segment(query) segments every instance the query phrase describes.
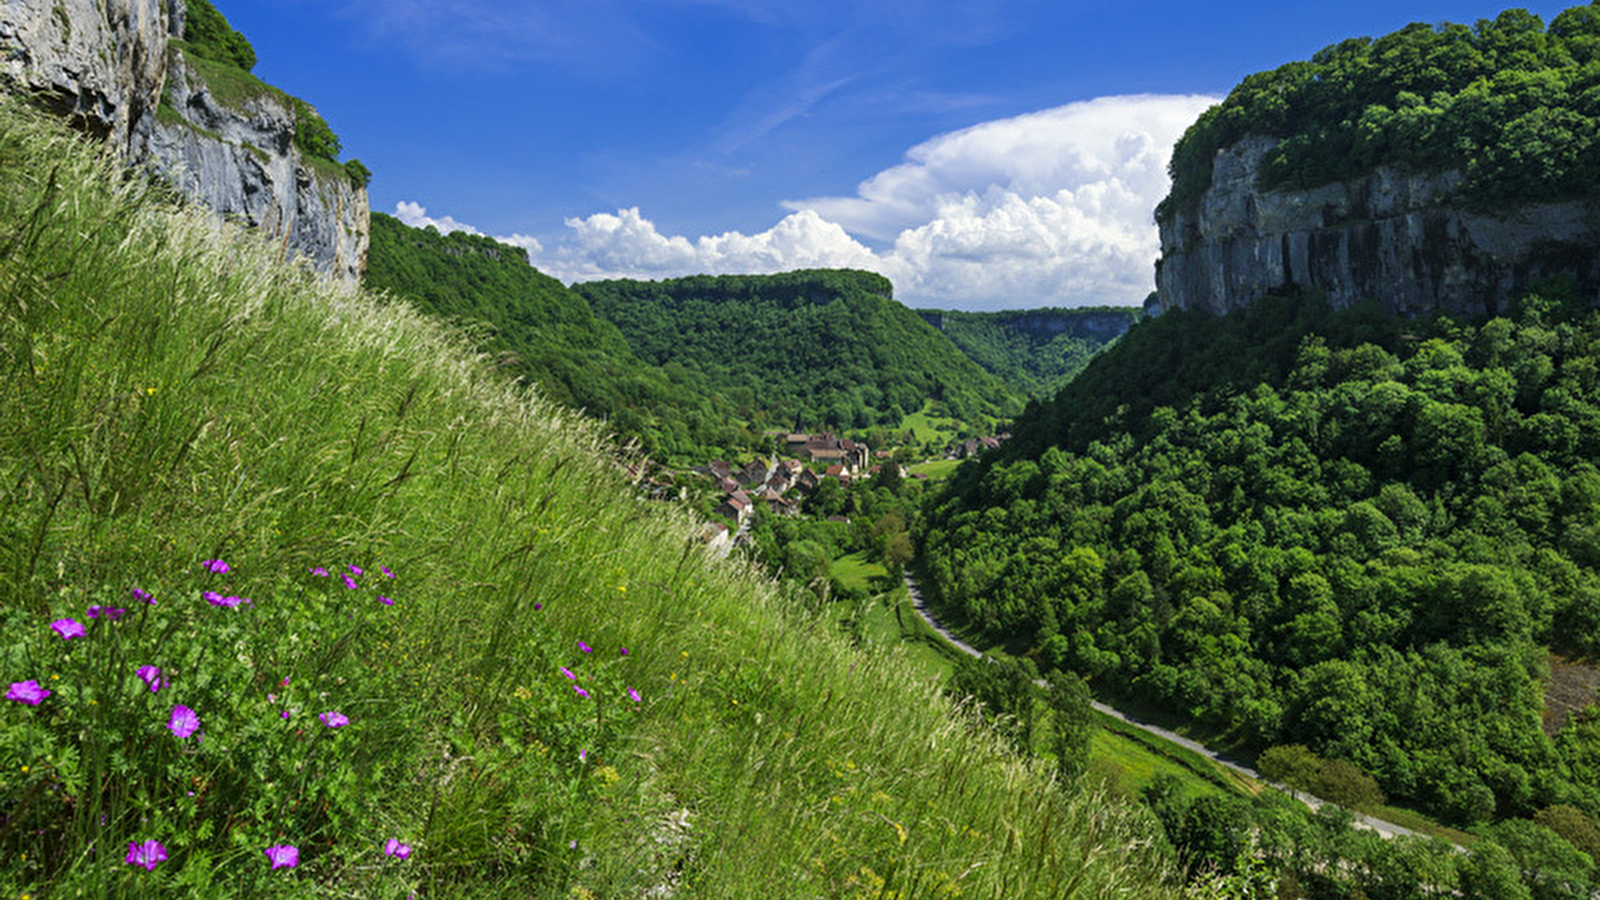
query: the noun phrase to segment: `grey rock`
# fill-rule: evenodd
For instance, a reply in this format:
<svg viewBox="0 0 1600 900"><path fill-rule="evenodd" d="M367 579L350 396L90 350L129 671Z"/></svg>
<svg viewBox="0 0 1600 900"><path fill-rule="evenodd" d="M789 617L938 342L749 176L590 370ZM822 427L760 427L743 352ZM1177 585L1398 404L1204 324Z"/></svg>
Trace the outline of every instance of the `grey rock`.
<svg viewBox="0 0 1600 900"><path fill-rule="evenodd" d="M1572 275L1593 302L1600 302L1600 208L1590 201L1529 204L1487 211L1460 202L1461 173L1406 174L1382 167L1367 177L1306 190L1260 190L1256 176L1261 159L1275 144L1257 136L1220 150L1213 164L1213 183L1196 208L1174 212L1159 221L1162 255L1156 266L1160 309L1202 309L1221 314L1241 307L1266 294L1291 287L1320 291L1335 308L1370 300L1405 316L1440 312L1470 317L1502 312L1535 281L1557 275Z"/></svg>
<svg viewBox="0 0 1600 900"><path fill-rule="evenodd" d="M283 94L270 89L231 105L219 102L169 38L183 34L185 0L0 0L0 79L9 89L32 95L85 132L104 139L132 164L144 164L220 215L259 229L289 256L304 256L320 271L355 281L365 268L371 213L366 190L353 187L338 165L306 158L293 146L294 114ZM159 108L165 95L169 110Z"/></svg>

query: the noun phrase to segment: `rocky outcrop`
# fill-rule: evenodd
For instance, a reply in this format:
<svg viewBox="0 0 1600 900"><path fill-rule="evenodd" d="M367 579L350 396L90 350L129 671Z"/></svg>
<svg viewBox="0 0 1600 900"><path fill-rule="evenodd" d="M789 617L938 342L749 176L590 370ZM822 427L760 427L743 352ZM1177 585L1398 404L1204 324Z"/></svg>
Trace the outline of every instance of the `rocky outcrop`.
<svg viewBox="0 0 1600 900"><path fill-rule="evenodd" d="M260 229L290 256L305 256L318 270L355 281L364 269L371 223L366 190L354 187L339 165L305 156L294 145L295 112L287 95L245 77L246 90L233 83L227 93L210 90L198 65L188 60L171 39L183 36L184 0L0 0L0 76L9 88L32 95L83 130L105 140L135 164L147 165L190 197L230 219Z"/></svg>
<svg viewBox="0 0 1600 900"><path fill-rule="evenodd" d="M1262 157L1275 145L1271 139L1247 138L1217 153L1211 186L1195 208L1171 213L1159 222L1162 255L1156 266L1160 309L1203 309L1222 314L1274 291L1295 287L1320 292L1337 308L1372 299L1393 312L1410 315L1438 312L1467 316L1492 315L1502 311L1539 279L1571 275L1588 296L1600 302L1600 210L1592 201L1533 204L1485 211L1459 201L1460 173L1405 174L1381 167L1368 177L1307 190L1259 190L1256 176Z"/></svg>
<svg viewBox="0 0 1600 900"><path fill-rule="evenodd" d="M81 128L126 149L132 124L158 104L165 64L170 22L167 0L0 0L0 77L9 89L27 92Z"/></svg>
<svg viewBox="0 0 1600 900"><path fill-rule="evenodd" d="M1048 309L986 313L984 318L1007 330L1046 340L1061 334L1106 343L1126 333L1138 317L1138 313L1131 308L1127 309L1062 310ZM938 310L917 310L918 314L937 330L945 331L946 312Z"/></svg>
<svg viewBox="0 0 1600 900"><path fill-rule="evenodd" d="M132 153L177 185L184 194L227 216L261 230L290 256L305 256L317 268L356 281L364 271L370 231L370 208L365 190L355 188L340 165L302 154L294 145L295 113L286 95L266 87L224 100L208 88L200 68L175 49L170 53L164 105L139 119L132 136Z"/></svg>

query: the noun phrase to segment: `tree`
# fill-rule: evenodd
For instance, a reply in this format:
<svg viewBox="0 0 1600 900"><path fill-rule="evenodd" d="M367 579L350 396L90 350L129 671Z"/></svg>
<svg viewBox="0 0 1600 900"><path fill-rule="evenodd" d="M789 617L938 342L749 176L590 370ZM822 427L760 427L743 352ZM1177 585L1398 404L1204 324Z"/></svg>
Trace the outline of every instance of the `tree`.
<svg viewBox="0 0 1600 900"><path fill-rule="evenodd" d="M1053 717L1053 749L1056 755L1058 777L1064 783L1073 782L1087 769L1090 747L1094 729L1092 696L1085 681L1076 674L1053 670L1048 677L1048 697Z"/></svg>
<svg viewBox="0 0 1600 900"><path fill-rule="evenodd" d="M1288 786L1296 790L1310 791L1316 783L1324 762L1302 744L1272 746L1258 757L1257 766L1262 775L1271 780Z"/></svg>
<svg viewBox="0 0 1600 900"><path fill-rule="evenodd" d="M1031 748L1035 718L1035 680L1038 674L1029 660L984 658L964 658L951 673L946 692L957 698L971 698L978 702L988 720L1010 740L1019 753L1025 753Z"/></svg>

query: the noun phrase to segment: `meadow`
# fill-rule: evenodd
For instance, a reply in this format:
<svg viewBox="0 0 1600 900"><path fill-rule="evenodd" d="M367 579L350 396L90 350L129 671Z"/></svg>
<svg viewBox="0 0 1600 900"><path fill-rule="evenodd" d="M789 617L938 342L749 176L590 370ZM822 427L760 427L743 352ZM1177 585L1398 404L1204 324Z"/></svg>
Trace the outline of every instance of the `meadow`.
<svg viewBox="0 0 1600 900"><path fill-rule="evenodd" d="M83 139L9 101L0 103L0 636L0 896L1161 897L1174 893L1173 866L1146 814L1092 789L1062 789L1043 766L1018 759L892 650L859 651L805 598L704 551L685 512L635 497L620 453L597 426L512 383L460 335L401 304L321 279L256 238L178 202Z"/></svg>

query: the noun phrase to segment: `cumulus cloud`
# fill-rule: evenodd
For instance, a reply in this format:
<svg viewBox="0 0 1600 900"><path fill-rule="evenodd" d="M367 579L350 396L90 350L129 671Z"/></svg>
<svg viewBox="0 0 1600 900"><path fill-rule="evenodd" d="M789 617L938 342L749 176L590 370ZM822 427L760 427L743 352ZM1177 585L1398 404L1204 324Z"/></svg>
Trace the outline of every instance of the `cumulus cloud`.
<svg viewBox="0 0 1600 900"><path fill-rule="evenodd" d="M864 179L853 196L812 198L785 202L790 213L767 231L690 237L664 234L636 208L566 219L566 237L548 250L528 236L508 239L528 248L535 264L565 281L620 277L660 278L694 274L768 273L800 268L847 267L877 271L893 280L898 298L910 305L976 309L1139 304L1151 289L1158 242L1151 211L1169 187L1165 167L1173 144L1199 113L1217 100L1210 96L1146 96L1106 97L979 125L932 139L908 150L903 163ZM397 213L406 222L466 228L448 217L433 220L420 205L401 203Z"/></svg>
<svg viewBox="0 0 1600 900"><path fill-rule="evenodd" d="M416 228L434 227L442 233L463 232L475 235L482 235L481 231L470 225L460 222L449 216L438 218L430 217L425 207L418 203L409 201L401 201L396 204L395 217L408 226Z"/></svg>

